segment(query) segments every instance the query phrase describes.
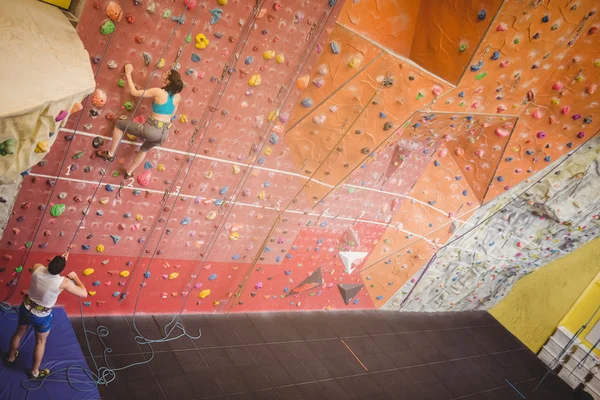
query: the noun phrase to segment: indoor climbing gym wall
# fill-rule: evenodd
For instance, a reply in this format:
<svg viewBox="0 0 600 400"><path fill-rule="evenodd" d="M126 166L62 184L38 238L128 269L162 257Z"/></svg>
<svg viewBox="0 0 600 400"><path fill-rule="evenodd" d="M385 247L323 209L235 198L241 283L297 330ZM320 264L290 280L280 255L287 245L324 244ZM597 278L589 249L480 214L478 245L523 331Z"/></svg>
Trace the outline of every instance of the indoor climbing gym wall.
<svg viewBox="0 0 600 400"><path fill-rule="evenodd" d="M302 1L162 0L89 0L77 29L96 79L96 90L74 109L44 159L21 175L25 177L1 241L0 296L15 303L29 283L28 267L70 250L69 266L82 276L90 295L82 302L85 315L178 312L238 312L280 310L328 310L376 308L415 311L488 309L498 303L518 279L600 235L597 196L599 188L598 85L600 78L600 47L595 0L528 1L500 0L449 2L435 8L432 1L306 0ZM168 139L150 152L134 177L125 180L123 169L142 143L133 137L123 137L113 163L95 157L95 149L109 146L116 120L144 121L151 111L151 100L129 96L123 67L133 64L133 80L140 89L162 85L161 75L171 67L179 71L185 84ZM68 311L79 310L77 300L64 298Z"/></svg>

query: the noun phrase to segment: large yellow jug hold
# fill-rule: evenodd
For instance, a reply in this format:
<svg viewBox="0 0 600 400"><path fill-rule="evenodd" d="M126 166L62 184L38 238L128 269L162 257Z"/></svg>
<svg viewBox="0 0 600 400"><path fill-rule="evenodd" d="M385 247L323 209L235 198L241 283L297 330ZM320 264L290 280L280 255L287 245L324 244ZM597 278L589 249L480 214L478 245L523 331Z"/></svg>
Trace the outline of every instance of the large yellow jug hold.
<svg viewBox="0 0 600 400"><path fill-rule="evenodd" d="M84 270L83 273L84 276L88 276L94 273L96 271L92 268L88 268Z"/></svg>
<svg viewBox="0 0 600 400"><path fill-rule="evenodd" d="M280 64L284 63L285 59L285 58L283 54L278 54L276 57L276 61L279 65Z"/></svg>
<svg viewBox="0 0 600 400"><path fill-rule="evenodd" d="M209 296L211 293L210 289L207 289L202 291L198 294L198 297L201 299L203 299Z"/></svg>
<svg viewBox="0 0 600 400"><path fill-rule="evenodd" d="M252 86L259 86L261 82L261 76L258 74L254 74L256 75L252 75L248 82L249 85Z"/></svg>
<svg viewBox="0 0 600 400"><path fill-rule="evenodd" d="M121 271L119 275L122 277L128 277L130 274L130 272L126 270L122 271Z"/></svg>
<svg viewBox="0 0 600 400"><path fill-rule="evenodd" d="M168 279L171 280L176 279L179 275L179 273L175 272L173 272L169 274Z"/></svg>
<svg viewBox="0 0 600 400"><path fill-rule="evenodd" d="M104 250L104 246L102 244L98 244L100 245L97 245L96 250L98 252L103 252Z"/></svg>
<svg viewBox="0 0 600 400"><path fill-rule="evenodd" d="M276 53L272 50L268 50L263 53L263 57L266 61L267 60L274 58Z"/></svg>
<svg viewBox="0 0 600 400"><path fill-rule="evenodd" d="M195 37L196 42L195 47L199 49L204 49L208 46L209 42L209 41L204 34L200 33Z"/></svg>

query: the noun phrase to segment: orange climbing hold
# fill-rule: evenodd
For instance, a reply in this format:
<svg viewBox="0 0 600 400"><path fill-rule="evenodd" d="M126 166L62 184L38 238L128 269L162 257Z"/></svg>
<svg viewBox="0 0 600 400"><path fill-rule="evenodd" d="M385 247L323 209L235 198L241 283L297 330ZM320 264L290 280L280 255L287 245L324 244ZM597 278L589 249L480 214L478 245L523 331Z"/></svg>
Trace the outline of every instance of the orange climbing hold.
<svg viewBox="0 0 600 400"><path fill-rule="evenodd" d="M111 1L112 2L109 2L106 8L106 14L109 19L114 22L118 22L121 21L122 17L122 10L120 5L116 3Z"/></svg>
<svg viewBox="0 0 600 400"><path fill-rule="evenodd" d="M310 79L309 75L304 75L300 77L299 77L296 83L297 88L302 90L307 88Z"/></svg>

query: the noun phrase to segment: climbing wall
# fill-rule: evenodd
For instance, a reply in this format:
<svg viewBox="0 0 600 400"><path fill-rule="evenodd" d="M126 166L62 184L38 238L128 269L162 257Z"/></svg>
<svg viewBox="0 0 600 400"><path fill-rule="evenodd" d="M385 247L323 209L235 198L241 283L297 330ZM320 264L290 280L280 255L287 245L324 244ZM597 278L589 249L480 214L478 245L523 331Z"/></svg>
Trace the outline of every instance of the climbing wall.
<svg viewBox="0 0 600 400"><path fill-rule="evenodd" d="M580 152L598 128L596 87L600 69L594 2L489 2L431 15L428 2L407 2L398 10L390 2L280 1L133 1L118 4L105 1L88 2L78 29L97 75L97 90L61 132L51 152L26 176L0 245L2 256L0 295L16 302L29 281L26 269L70 248L69 266L82 275L91 295L84 301L85 314L185 312L236 312L274 310L397 308L402 304L421 310L488 308L494 301L476 302L472 296L475 287L484 287L478 298L502 295L506 282L461 252L486 245L494 248L494 258L513 258L514 247L492 245L496 232L469 236L471 242L443 246L471 229L543 176L535 174L570 151ZM133 78L139 88L161 86L160 75L170 67L178 68L186 85L168 141L151 151L134 179L124 180L122 169L141 143L125 137L112 164L93 157L93 139L100 135L107 144L117 118L143 120L150 111L150 101L132 98L123 86L123 65L133 63ZM411 57L452 27L453 32L435 54L438 60ZM532 221L544 199L540 191L530 205L513 204ZM428 19L438 21L436 29L422 29ZM529 263L528 270L542 266L546 257ZM558 224L578 224L573 217L564 217ZM75 310L77 302L64 296L68 309ZM464 278L458 273L466 262L471 264ZM460 23L467 27L462 36L454 27ZM590 176L586 170L563 176ZM580 185L591 186L593 179L587 177ZM572 179L562 184L572 191Z"/></svg>

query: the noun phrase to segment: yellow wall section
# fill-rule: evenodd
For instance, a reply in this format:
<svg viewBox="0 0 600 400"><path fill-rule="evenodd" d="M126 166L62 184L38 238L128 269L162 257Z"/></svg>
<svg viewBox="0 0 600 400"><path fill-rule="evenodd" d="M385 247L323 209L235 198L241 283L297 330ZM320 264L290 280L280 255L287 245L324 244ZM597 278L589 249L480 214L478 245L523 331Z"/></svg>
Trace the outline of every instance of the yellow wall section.
<svg viewBox="0 0 600 400"><path fill-rule="evenodd" d="M595 239L570 254L555 261L522 278L505 299L490 311L493 316L529 348L534 352L538 352L552 334L562 319L568 312L600 270L600 239Z"/></svg>
<svg viewBox="0 0 600 400"><path fill-rule="evenodd" d="M560 323L560 325L564 326L574 333L582 327L591 317L600 305L600 272L588 287ZM589 332L593 329L595 325L600 319L600 312L598 312L590 322L585 330L581 334L579 338L583 344L589 348L593 347L592 343L588 342L585 338ZM600 356L600 349L597 348L593 351ZM600 260L596 260L596 264L600 264Z"/></svg>
<svg viewBox="0 0 600 400"><path fill-rule="evenodd" d="M42 1L50 4L55 5L66 10L67 9L69 8L72 0L40 0Z"/></svg>

